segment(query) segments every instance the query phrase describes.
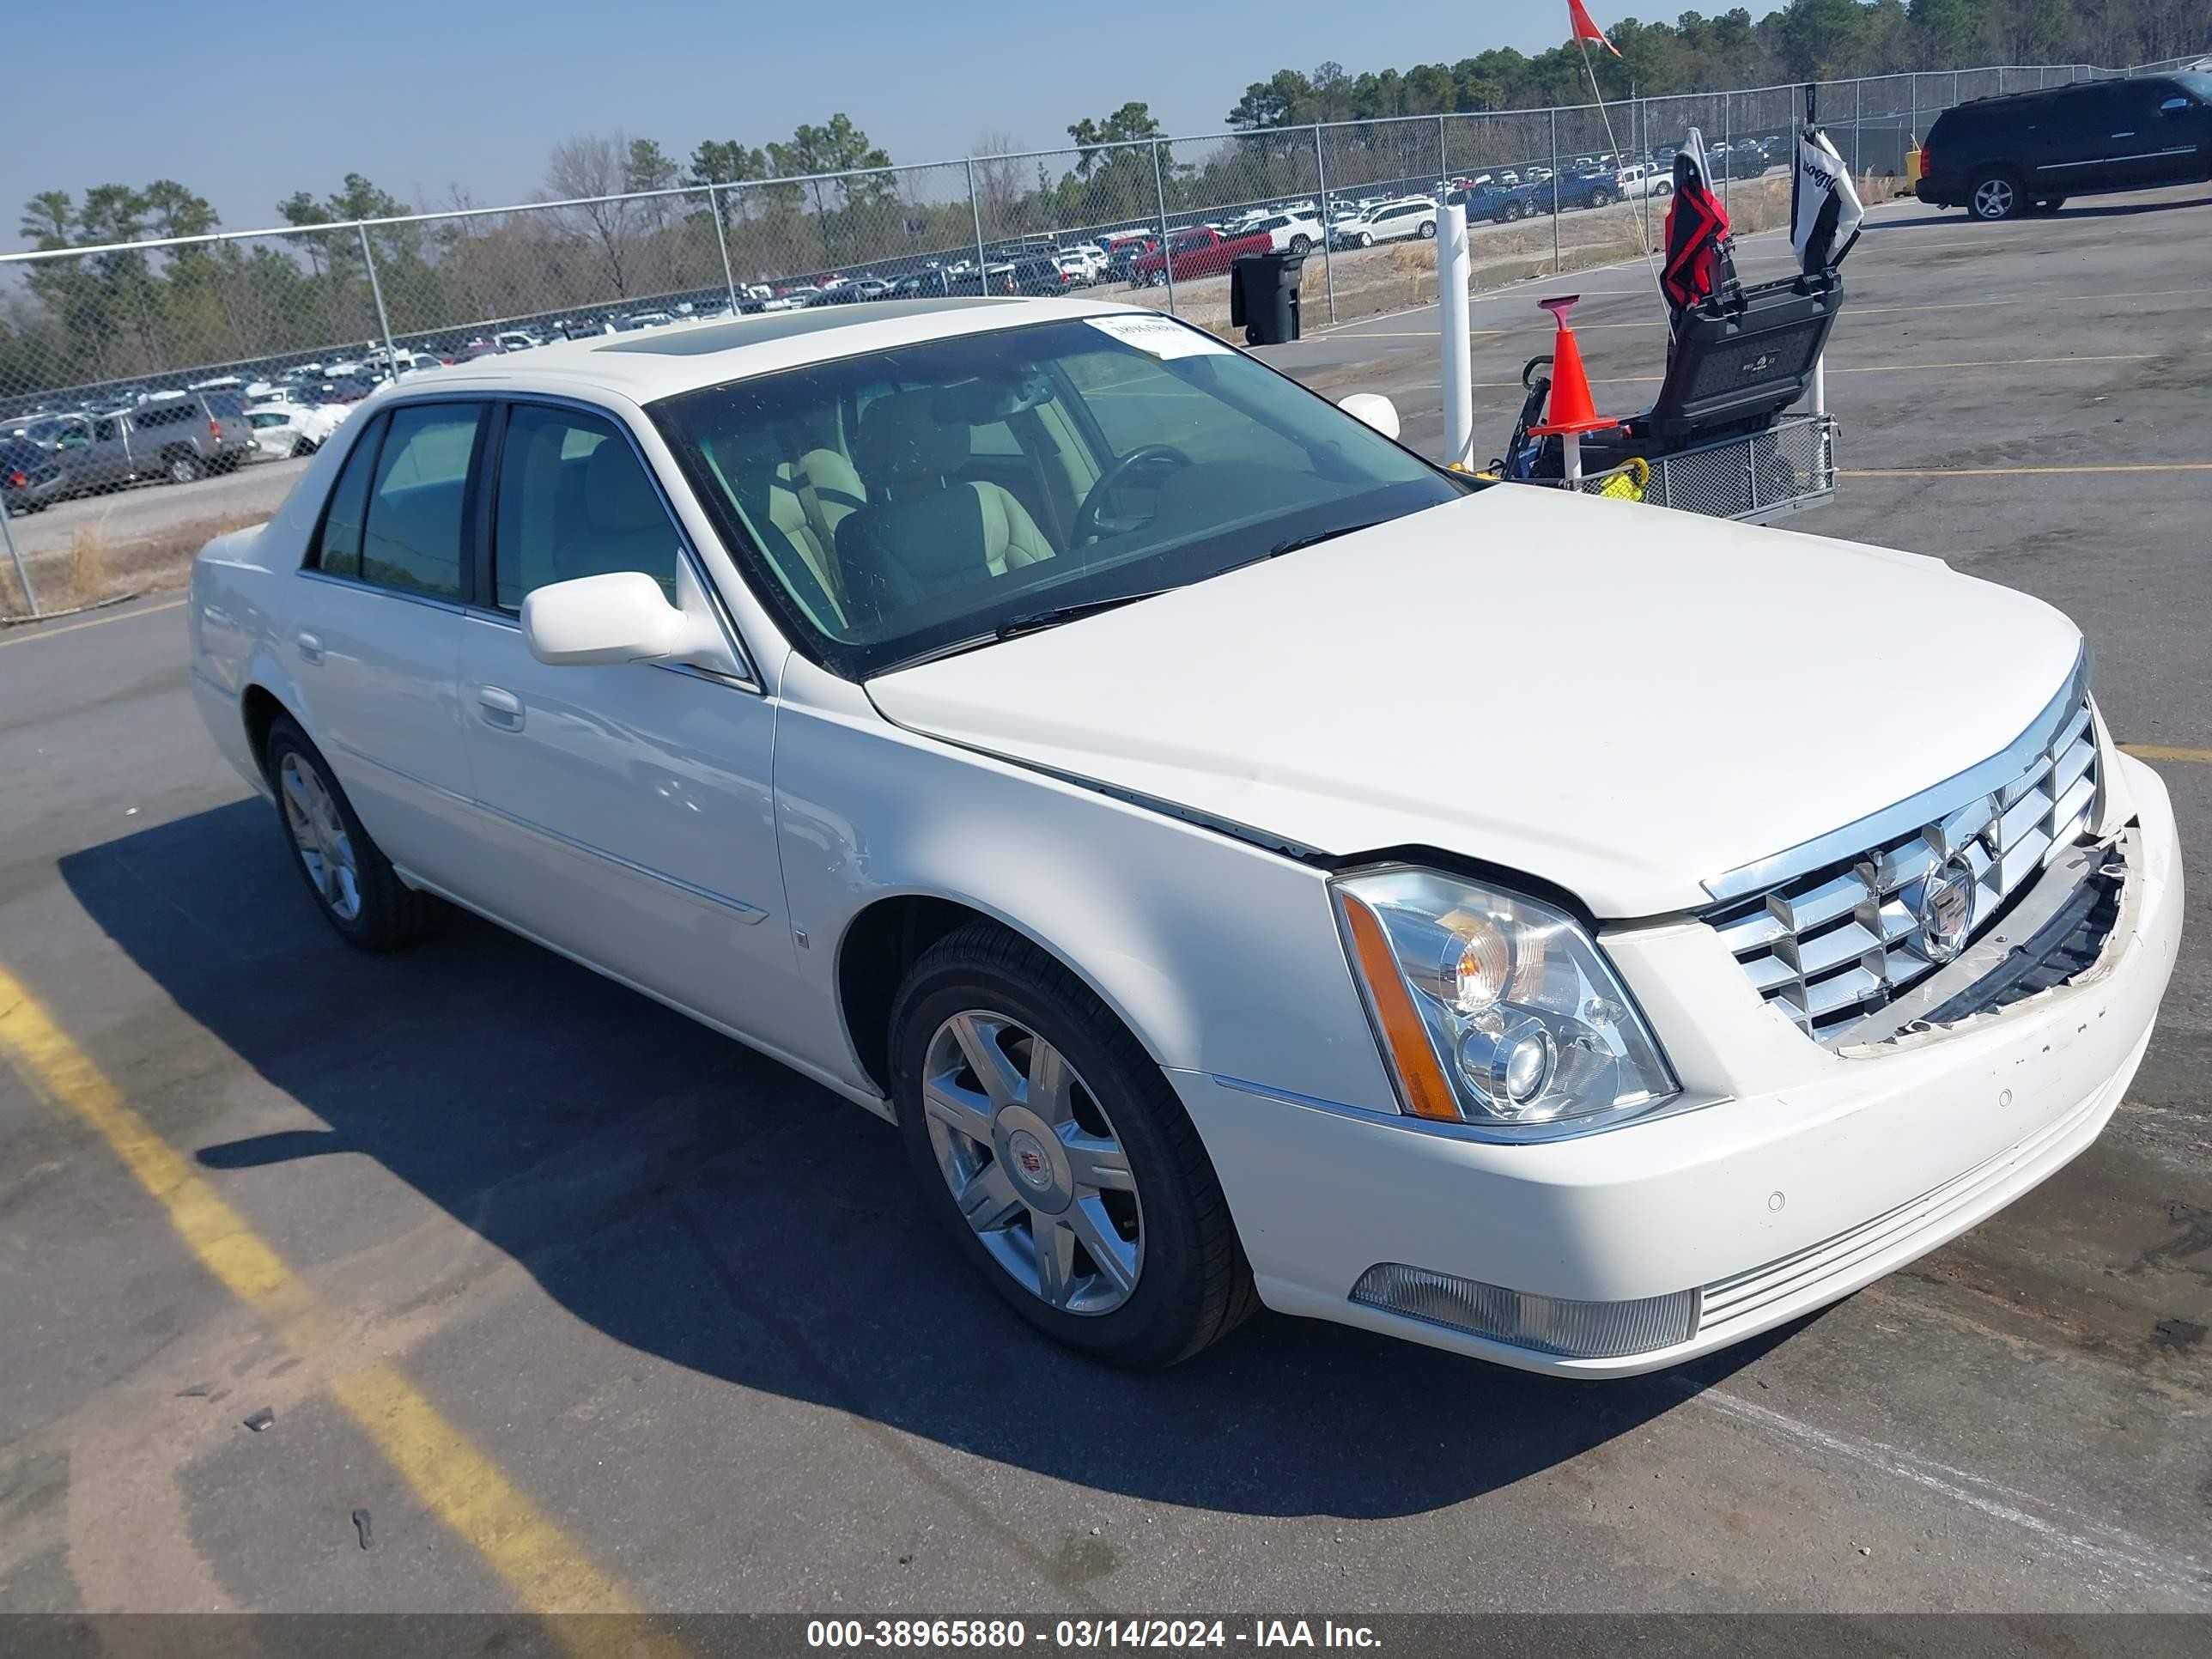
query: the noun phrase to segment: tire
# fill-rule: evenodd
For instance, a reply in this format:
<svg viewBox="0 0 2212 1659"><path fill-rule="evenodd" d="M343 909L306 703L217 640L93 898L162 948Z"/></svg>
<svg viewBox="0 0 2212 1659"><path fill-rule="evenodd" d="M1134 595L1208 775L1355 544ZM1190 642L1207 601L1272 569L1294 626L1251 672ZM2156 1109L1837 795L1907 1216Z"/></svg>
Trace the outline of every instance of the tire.
<svg viewBox="0 0 2212 1659"><path fill-rule="evenodd" d="M1981 175L1972 187L1967 203L1970 216L1979 222L2001 222L2019 217L2024 210L2027 198L2018 177L2004 171L1992 171Z"/></svg>
<svg viewBox="0 0 2212 1659"><path fill-rule="evenodd" d="M290 716L280 714L272 721L264 750L264 770L276 797L276 821L295 866L326 921L345 942L367 953L386 953L413 944L428 932L440 914L436 899L406 887L368 835L319 752Z"/></svg>
<svg viewBox="0 0 2212 1659"><path fill-rule="evenodd" d="M1371 233L1362 232L1358 240L1358 245L1361 249L1370 248L1375 245L1375 239Z"/></svg>
<svg viewBox="0 0 2212 1659"><path fill-rule="evenodd" d="M292 459L302 459L311 456L316 452L318 446L309 439L303 436L296 440L291 452Z"/></svg>
<svg viewBox="0 0 2212 1659"><path fill-rule="evenodd" d="M1593 209L1600 209L1609 205L1614 198L1607 192L1602 189L1593 191L1590 197L1589 206Z"/></svg>
<svg viewBox="0 0 2212 1659"><path fill-rule="evenodd" d="M1309 252L1312 246L1311 239L1303 234L1293 235L1289 244L1289 251L1295 253L1304 254Z"/></svg>
<svg viewBox="0 0 2212 1659"><path fill-rule="evenodd" d="M1421 223L1417 234L1423 240L1432 240L1437 234L1436 222L1432 219Z"/></svg>
<svg viewBox="0 0 2212 1659"><path fill-rule="evenodd" d="M1671 196L1674 189L1670 182L1662 180L1655 186L1651 193L1655 197L1662 198Z"/></svg>
<svg viewBox="0 0 2212 1659"><path fill-rule="evenodd" d="M165 458L163 476L168 483L181 484L196 481L206 475L206 467L196 453L187 450L173 451Z"/></svg>
<svg viewBox="0 0 2212 1659"><path fill-rule="evenodd" d="M1151 1055L1077 976L1037 947L991 923L977 921L952 933L926 952L910 972L892 1007L890 1033L895 1101L902 1133L929 1207L1009 1305L1043 1334L1098 1361L1133 1370L1162 1368L1192 1356L1243 1322L1258 1301L1217 1176L1196 1132ZM1037 1055L1056 1056L1062 1089L1040 1094L1033 1083ZM971 1054L998 1073L987 1094ZM1081 1183L1073 1152L1104 1184Z"/></svg>
<svg viewBox="0 0 2212 1659"><path fill-rule="evenodd" d="M1521 216L1519 204L1509 202L1499 210L1498 218L1501 222L1510 223L1517 222Z"/></svg>

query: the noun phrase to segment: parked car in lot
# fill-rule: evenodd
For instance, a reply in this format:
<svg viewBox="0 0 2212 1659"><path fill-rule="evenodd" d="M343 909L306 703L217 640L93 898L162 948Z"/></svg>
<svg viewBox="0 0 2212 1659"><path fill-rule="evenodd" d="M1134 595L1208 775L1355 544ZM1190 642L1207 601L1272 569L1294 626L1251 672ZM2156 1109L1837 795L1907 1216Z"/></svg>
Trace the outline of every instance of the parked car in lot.
<svg viewBox="0 0 2212 1659"><path fill-rule="evenodd" d="M318 406L291 403L273 403L249 408L246 416L261 453L272 459L312 455L344 421L350 406Z"/></svg>
<svg viewBox="0 0 2212 1659"><path fill-rule="evenodd" d="M1321 245L1327 233L1318 219L1309 213L1280 212L1260 216L1247 227L1246 234L1265 234L1269 239L1271 251L1302 253Z"/></svg>
<svg viewBox="0 0 2212 1659"><path fill-rule="evenodd" d="M1638 199L1645 197L1663 198L1673 193L1671 172L1646 163L1630 163L1621 167L1611 175L1613 199Z"/></svg>
<svg viewBox="0 0 2212 1659"><path fill-rule="evenodd" d="M11 514L20 515L36 511L68 494L68 481L61 464L50 451L24 436L0 436L0 507Z"/></svg>
<svg viewBox="0 0 2212 1659"><path fill-rule="evenodd" d="M1336 246L1346 248L1364 248L1382 241L1410 238L1432 239L1437 233L1436 217L1437 204L1425 198L1403 198L1378 205L1331 233Z"/></svg>
<svg viewBox="0 0 2212 1659"><path fill-rule="evenodd" d="M896 1124L926 1202L957 1250L1038 1329L1116 1364L1157 1366L1195 1352L1261 1303L1532 1370L1590 1378L1662 1369L1795 1319L1917 1257L2022 1195L2096 1139L2141 1061L2177 952L2184 896L2172 811L2159 775L2117 748L2091 697L2081 632L2048 605L1911 555L1448 473L1385 438L1395 411L1364 398L1361 420L1178 319L1088 301L760 319L558 344L382 390L309 465L274 520L210 542L191 574L189 680L220 752L271 799L309 899L350 945L385 951L420 938L444 896L761 1049ZM1528 689L1482 720L1480 766L1417 677L1313 667L1469 661L1468 617L1559 619L1481 633L1481 684ZM1702 648L1719 593L1735 637L1790 639L1790 674ZM1942 618L1943 650L1869 652L1904 617ZM1850 709L1850 742L1808 741Z"/></svg>
<svg viewBox="0 0 2212 1659"><path fill-rule="evenodd" d="M253 456L258 447L241 393L219 392L155 394L130 410L119 410L71 424L58 440L54 453L68 477L70 494L112 489L149 478L186 483L213 472L226 471Z"/></svg>
<svg viewBox="0 0 2212 1659"><path fill-rule="evenodd" d="M1239 256L1273 252L1273 236L1264 231L1233 238L1208 225L1176 231L1170 240L1167 260L1156 250L1137 256L1131 262L1132 280L1139 284L1157 284L1164 280L1163 271L1169 270L1176 281L1226 272Z"/></svg>
<svg viewBox="0 0 2212 1659"><path fill-rule="evenodd" d="M1970 100L1939 114L1923 147L1918 198L1940 207L1963 206L1978 220L2004 220L2031 211L2054 211L2070 196L2198 182L2212 179L2212 73L2188 72L2094 82Z"/></svg>

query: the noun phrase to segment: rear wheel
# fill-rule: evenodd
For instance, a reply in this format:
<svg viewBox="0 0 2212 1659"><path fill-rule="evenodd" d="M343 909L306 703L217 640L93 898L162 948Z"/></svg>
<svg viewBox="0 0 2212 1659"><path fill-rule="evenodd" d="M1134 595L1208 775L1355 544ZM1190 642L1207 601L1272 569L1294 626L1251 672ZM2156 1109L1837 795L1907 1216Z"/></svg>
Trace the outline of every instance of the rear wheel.
<svg viewBox="0 0 2212 1659"><path fill-rule="evenodd" d="M401 948L420 939L437 916L437 901L405 886L367 832L317 750L289 715L279 715L271 724L264 751L264 771L276 796L278 814L297 868L327 921L345 941L365 952L380 953Z"/></svg>
<svg viewBox="0 0 2212 1659"><path fill-rule="evenodd" d="M2017 179L2009 173L1996 172L1984 175L1973 186L1969 198L1969 210L1975 219L1989 222L2014 219L2023 211L2026 199Z"/></svg>
<svg viewBox="0 0 2212 1659"><path fill-rule="evenodd" d="M1610 204L1613 198L1607 191L1601 189L1591 191L1590 206L1594 209L1602 208Z"/></svg>
<svg viewBox="0 0 2212 1659"><path fill-rule="evenodd" d="M166 459L165 475L169 483L182 484L196 481L205 475L206 468L195 453L186 450L172 452Z"/></svg>
<svg viewBox="0 0 2212 1659"><path fill-rule="evenodd" d="M1437 228L1434 220L1424 221L1419 226L1418 234L1421 239L1433 239L1437 234Z"/></svg>
<svg viewBox="0 0 2212 1659"><path fill-rule="evenodd" d="M1362 248L1369 248L1374 246L1375 238L1371 233L1362 232L1358 240L1358 246Z"/></svg>
<svg viewBox="0 0 2212 1659"><path fill-rule="evenodd" d="M978 922L954 932L923 956L900 991L890 1018L895 1090L900 1128L926 1197L969 1258L1020 1316L1053 1338L1108 1364L1147 1369L1176 1364L1224 1334L1257 1305L1249 1270L1205 1147L1156 1063L1110 1011L1056 959L993 924Z"/></svg>
<svg viewBox="0 0 2212 1659"><path fill-rule="evenodd" d="M1310 238L1303 234L1292 236L1289 244L1289 252L1303 254L1310 251L1312 245Z"/></svg>

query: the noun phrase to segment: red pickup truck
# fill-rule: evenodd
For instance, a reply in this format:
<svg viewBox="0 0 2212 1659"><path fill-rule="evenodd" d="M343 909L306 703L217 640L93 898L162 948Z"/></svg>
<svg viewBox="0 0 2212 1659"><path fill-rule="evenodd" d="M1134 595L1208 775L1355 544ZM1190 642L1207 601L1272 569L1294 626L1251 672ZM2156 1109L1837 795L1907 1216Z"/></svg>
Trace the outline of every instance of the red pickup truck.
<svg viewBox="0 0 2212 1659"><path fill-rule="evenodd" d="M1176 232L1170 240L1171 274L1176 280L1228 272L1235 258L1248 254L1270 252L1274 248L1271 234L1263 230L1230 239L1210 227L1202 226ZM1140 286L1160 283L1164 258L1156 250L1132 261L1133 280Z"/></svg>

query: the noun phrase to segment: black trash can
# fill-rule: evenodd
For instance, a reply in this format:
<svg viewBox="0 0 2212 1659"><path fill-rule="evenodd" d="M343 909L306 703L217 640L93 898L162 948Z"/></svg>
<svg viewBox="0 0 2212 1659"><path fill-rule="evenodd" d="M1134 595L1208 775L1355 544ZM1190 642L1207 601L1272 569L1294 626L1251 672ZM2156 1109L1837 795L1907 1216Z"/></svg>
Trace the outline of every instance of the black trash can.
<svg viewBox="0 0 2212 1659"><path fill-rule="evenodd" d="M1230 294L1231 326L1243 328L1248 345L1275 344L1295 341L1300 337L1299 286L1305 252L1277 252L1240 256L1233 262Z"/></svg>

